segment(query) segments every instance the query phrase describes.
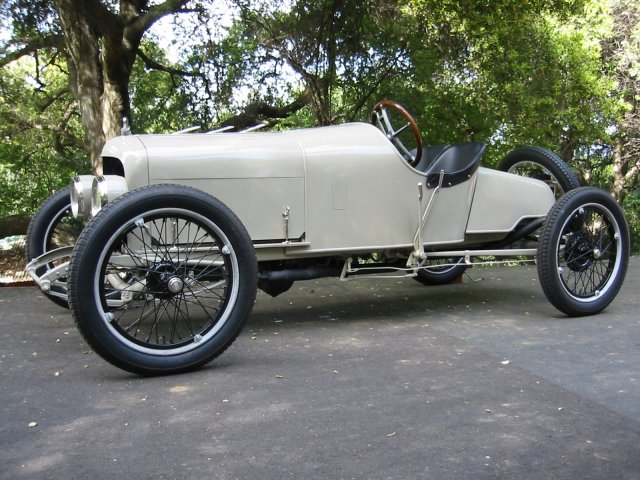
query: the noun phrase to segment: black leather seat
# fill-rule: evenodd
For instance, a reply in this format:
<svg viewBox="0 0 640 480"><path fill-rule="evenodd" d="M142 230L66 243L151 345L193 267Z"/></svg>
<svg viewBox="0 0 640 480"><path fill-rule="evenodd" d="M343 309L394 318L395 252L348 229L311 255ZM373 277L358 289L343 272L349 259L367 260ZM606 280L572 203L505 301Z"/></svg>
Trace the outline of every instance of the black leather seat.
<svg viewBox="0 0 640 480"><path fill-rule="evenodd" d="M450 187L468 180L479 167L482 155L486 147L485 143L473 142L456 145L437 145L424 147L421 160L415 168L427 174L427 187L434 188L438 185L441 172L444 172L443 179L442 188Z"/></svg>

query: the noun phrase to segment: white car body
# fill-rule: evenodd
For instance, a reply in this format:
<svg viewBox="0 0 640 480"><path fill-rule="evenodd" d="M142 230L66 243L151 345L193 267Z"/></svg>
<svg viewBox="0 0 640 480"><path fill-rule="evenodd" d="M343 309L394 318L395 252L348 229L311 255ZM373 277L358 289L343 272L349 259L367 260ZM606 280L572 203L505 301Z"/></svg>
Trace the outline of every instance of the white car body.
<svg viewBox="0 0 640 480"><path fill-rule="evenodd" d="M427 249L460 248L506 237L522 220L544 217L555 200L549 186L541 181L480 167L467 180L452 187L428 188L425 173L412 168L378 129L369 124L353 123L338 126L271 133L233 133L121 136L106 142L102 156L120 161L129 190L150 184L173 183L191 186L212 194L223 202L239 217L251 236L259 260L266 260L413 248L420 212L424 213L431 200L432 207L421 227L422 245Z"/></svg>

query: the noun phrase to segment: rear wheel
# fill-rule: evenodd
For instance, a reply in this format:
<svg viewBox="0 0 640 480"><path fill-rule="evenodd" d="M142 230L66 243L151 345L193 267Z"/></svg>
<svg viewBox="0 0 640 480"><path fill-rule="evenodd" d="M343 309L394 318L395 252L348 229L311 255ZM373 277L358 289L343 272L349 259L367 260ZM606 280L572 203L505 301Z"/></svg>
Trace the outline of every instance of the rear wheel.
<svg viewBox="0 0 640 480"><path fill-rule="evenodd" d="M80 332L97 353L116 366L135 373L152 374L175 373L195 368L209 362L228 348L240 332L253 307L257 288L257 263L252 243L240 220L220 201L201 191L179 185L154 185L130 192L109 204L93 218L80 237L71 259L69 288L71 309Z"/></svg>
<svg viewBox="0 0 640 480"><path fill-rule="evenodd" d="M421 268L417 273L415 279L419 282L425 285L444 285L452 282L462 275L469 267L464 261L463 257L456 257L454 258L445 258L429 261L429 266Z"/></svg>
<svg viewBox="0 0 640 480"><path fill-rule="evenodd" d="M39 208L32 218L27 231L26 240L26 258L28 262L47 252L61 247L74 245L84 226L84 222L74 218L71 211L69 189L64 188L50 196ZM45 293L45 296L55 303L68 309L66 278L61 278L51 284L51 293ZM56 265L50 264L39 269L35 272L40 276Z"/></svg>
<svg viewBox="0 0 640 480"><path fill-rule="evenodd" d="M629 256L630 245L628 227L621 208L608 193L596 188L584 187L570 192L560 199L551 209L542 230L538 250L537 267L542 288L547 298L556 308L570 316L592 315L599 312L609 305L617 294L625 277Z"/></svg>
<svg viewBox="0 0 640 480"><path fill-rule="evenodd" d="M580 183L576 176L570 168L562 159L552 152L546 149L538 147L522 147L513 151L503 159L498 166L498 170L543 181L548 184L554 193L556 200L569 191L579 187Z"/></svg>

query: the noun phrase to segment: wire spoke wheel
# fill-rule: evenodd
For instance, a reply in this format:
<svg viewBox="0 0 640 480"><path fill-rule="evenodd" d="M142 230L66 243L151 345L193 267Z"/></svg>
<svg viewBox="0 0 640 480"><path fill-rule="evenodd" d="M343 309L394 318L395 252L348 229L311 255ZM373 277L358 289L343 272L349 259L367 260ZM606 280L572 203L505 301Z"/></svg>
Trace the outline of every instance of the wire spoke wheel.
<svg viewBox="0 0 640 480"><path fill-rule="evenodd" d="M93 218L79 239L71 260L70 305L80 332L95 351L112 364L129 371L148 374L175 373L203 365L222 353L235 340L251 311L257 290L257 266L251 241L240 221L226 206L210 195L192 188L175 185L154 185L130 192L110 203Z"/></svg>
<svg viewBox="0 0 640 480"><path fill-rule="evenodd" d="M235 300L238 277L235 256L219 231L205 219L195 218L192 213L164 211L139 219L115 237L104 260L97 281L104 278L100 291L103 309L108 312L109 324L125 339L142 349L181 350L191 348L219 329L219 323L224 321L224 312L228 303Z"/></svg>
<svg viewBox="0 0 640 480"><path fill-rule="evenodd" d="M462 275L470 266L466 264L463 257L453 257L449 258L436 258L428 260L428 264L418 270L415 279L419 282L425 285L444 285L452 282Z"/></svg>
<svg viewBox="0 0 640 480"><path fill-rule="evenodd" d="M498 165L497 169L505 172L539 180L545 182L550 188L554 194L556 201L563 195L569 191L579 187L580 183L574 173L562 159L549 150L538 147L522 147L513 151Z"/></svg>
<svg viewBox="0 0 640 480"><path fill-rule="evenodd" d="M551 210L543 227L538 252L538 271L542 287L547 297L555 307L571 316L594 314L602 310L615 298L625 276L629 255L629 237L628 228L620 207L605 191L584 186L568 193Z"/></svg>
<svg viewBox="0 0 640 480"><path fill-rule="evenodd" d="M574 211L564 225L559 240L557 251L558 274L567 293L578 299L590 299L598 296L610 285L609 281L615 273L616 265L619 269L618 255L620 239L620 232L617 224L613 223L609 212L603 211L599 205L584 205Z"/></svg>
<svg viewBox="0 0 640 480"><path fill-rule="evenodd" d="M26 256L28 261L57 248L74 245L84 227L84 222L73 217L71 210L69 192L68 188L64 188L51 196L41 205L29 224L26 237ZM50 293L44 294L55 303L63 307L68 308L67 296L66 277L61 277L52 283ZM42 275L47 271L63 263L62 259L47 264L36 271L37 275Z"/></svg>

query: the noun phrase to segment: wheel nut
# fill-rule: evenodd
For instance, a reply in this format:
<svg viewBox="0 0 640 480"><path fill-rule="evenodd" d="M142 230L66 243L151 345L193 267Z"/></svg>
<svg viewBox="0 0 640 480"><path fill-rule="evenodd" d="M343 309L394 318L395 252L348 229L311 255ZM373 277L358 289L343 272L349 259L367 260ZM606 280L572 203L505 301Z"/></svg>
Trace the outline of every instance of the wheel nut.
<svg viewBox="0 0 640 480"><path fill-rule="evenodd" d="M175 277L170 278L167 284L167 287L170 292L175 294L176 293L180 292L183 288L184 286L184 282L178 277L173 276Z"/></svg>

